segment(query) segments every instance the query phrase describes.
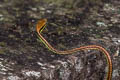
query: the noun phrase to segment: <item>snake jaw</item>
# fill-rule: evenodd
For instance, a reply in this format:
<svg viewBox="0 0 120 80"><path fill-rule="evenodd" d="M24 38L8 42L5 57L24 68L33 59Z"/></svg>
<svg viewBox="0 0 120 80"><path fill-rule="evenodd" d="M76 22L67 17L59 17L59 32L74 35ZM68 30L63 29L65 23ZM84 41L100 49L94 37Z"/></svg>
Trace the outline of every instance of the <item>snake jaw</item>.
<svg viewBox="0 0 120 80"><path fill-rule="evenodd" d="M41 32L42 32L42 30L44 27L47 21L47 19L42 19L37 22L36 29L38 33Z"/></svg>

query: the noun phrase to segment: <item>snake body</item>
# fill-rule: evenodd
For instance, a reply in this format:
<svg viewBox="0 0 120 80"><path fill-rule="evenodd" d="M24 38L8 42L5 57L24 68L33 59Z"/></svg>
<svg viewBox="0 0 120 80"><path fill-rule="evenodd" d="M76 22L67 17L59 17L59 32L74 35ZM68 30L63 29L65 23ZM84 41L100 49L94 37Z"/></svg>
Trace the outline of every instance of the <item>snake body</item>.
<svg viewBox="0 0 120 80"><path fill-rule="evenodd" d="M101 51L104 55L107 61L108 66L108 70L106 80L111 80L112 76L112 62L111 58L109 54L103 47L95 45L82 46L78 48L75 48L70 50L62 51L58 50L51 46L48 42L41 34L41 33L45 26L47 21L47 19L42 19L40 20L39 20L36 26L36 30L38 34L39 38L45 45L48 49L57 54L69 54L82 50L89 50L87 49L92 50L97 50Z"/></svg>

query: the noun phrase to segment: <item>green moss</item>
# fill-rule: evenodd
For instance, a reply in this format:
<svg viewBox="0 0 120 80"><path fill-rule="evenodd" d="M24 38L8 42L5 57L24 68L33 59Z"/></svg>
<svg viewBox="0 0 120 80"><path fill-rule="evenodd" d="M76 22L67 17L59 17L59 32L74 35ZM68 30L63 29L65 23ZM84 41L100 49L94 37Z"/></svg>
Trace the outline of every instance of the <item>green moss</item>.
<svg viewBox="0 0 120 80"><path fill-rule="evenodd" d="M71 8L73 4L74 0L44 0L44 2L48 3L52 3L57 5L58 6L63 6L67 8Z"/></svg>
<svg viewBox="0 0 120 80"><path fill-rule="evenodd" d="M64 28L61 27L57 28L57 31L58 35L62 35L63 33L63 29Z"/></svg>
<svg viewBox="0 0 120 80"><path fill-rule="evenodd" d="M31 60L34 59L32 56L27 56L27 59Z"/></svg>
<svg viewBox="0 0 120 80"><path fill-rule="evenodd" d="M101 38L101 35L95 35L96 38Z"/></svg>
<svg viewBox="0 0 120 80"><path fill-rule="evenodd" d="M0 49L0 54L5 54L6 49L5 51L5 49Z"/></svg>
<svg viewBox="0 0 120 80"><path fill-rule="evenodd" d="M6 46L6 43L4 42L0 42L0 46L2 47Z"/></svg>

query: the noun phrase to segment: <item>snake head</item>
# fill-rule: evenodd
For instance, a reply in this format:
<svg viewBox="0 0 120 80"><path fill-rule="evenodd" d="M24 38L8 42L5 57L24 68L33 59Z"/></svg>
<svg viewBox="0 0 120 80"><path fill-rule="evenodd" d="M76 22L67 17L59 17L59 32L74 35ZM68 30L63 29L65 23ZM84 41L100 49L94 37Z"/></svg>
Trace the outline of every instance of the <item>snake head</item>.
<svg viewBox="0 0 120 80"><path fill-rule="evenodd" d="M39 34L40 31L41 33L44 28L47 21L47 19L42 19L38 21L36 27L36 29Z"/></svg>

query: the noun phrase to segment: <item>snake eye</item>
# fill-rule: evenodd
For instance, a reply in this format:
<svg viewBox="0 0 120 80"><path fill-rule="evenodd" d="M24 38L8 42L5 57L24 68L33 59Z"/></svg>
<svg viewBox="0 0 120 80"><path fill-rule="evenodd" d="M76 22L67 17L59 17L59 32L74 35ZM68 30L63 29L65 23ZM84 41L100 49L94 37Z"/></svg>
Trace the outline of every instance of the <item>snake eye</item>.
<svg viewBox="0 0 120 80"><path fill-rule="evenodd" d="M40 31L41 33L44 28L47 21L47 19L42 19L38 21L36 27L36 29L39 34Z"/></svg>

